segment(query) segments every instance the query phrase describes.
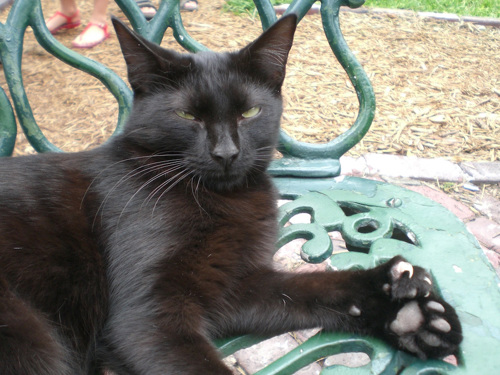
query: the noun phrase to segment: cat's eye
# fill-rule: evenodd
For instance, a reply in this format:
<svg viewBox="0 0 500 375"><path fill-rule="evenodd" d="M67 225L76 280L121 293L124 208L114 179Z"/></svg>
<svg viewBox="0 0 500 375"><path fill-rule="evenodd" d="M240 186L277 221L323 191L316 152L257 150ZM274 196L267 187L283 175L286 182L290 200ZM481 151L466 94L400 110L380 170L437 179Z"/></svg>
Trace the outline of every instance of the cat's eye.
<svg viewBox="0 0 500 375"><path fill-rule="evenodd" d="M175 113L180 117L187 120L195 120L196 118L195 116L187 112L180 110L176 110Z"/></svg>
<svg viewBox="0 0 500 375"><path fill-rule="evenodd" d="M254 117L260 113L261 109L261 107L260 106L256 106L254 107L253 107L243 113L242 112L242 117L246 119Z"/></svg>

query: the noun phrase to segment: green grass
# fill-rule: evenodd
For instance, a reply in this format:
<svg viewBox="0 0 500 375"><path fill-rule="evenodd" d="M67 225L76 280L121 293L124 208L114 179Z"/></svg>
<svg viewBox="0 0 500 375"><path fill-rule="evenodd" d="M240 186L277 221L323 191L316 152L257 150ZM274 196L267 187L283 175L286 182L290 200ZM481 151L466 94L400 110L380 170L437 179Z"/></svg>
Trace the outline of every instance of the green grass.
<svg viewBox="0 0 500 375"><path fill-rule="evenodd" d="M369 7L408 9L416 11L420 11L444 13L449 13L461 15L500 18L500 0L368 0L365 4Z"/></svg>
<svg viewBox="0 0 500 375"><path fill-rule="evenodd" d="M249 14L253 15L255 11L256 13L255 6L253 0L226 0L226 3L224 5L224 10L232 12L236 14ZM284 4L288 4L292 2L292 0L271 0L271 4L276 5Z"/></svg>
<svg viewBox="0 0 500 375"><path fill-rule="evenodd" d="M364 6L371 7L384 8L407 9L415 11L422 11L444 13L449 13L461 15L500 18L500 0L367 0ZM253 0L227 0L225 6L225 10L240 14L244 13L253 14L255 9ZM271 3L276 4L291 3L293 0L271 0Z"/></svg>

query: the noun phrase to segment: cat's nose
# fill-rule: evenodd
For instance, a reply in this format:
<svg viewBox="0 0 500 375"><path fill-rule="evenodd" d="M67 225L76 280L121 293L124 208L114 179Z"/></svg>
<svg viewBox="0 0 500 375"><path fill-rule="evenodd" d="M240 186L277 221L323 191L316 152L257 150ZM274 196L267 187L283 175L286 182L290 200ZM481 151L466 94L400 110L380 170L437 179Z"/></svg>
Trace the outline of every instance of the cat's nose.
<svg viewBox="0 0 500 375"><path fill-rule="evenodd" d="M239 154L239 150L233 142L228 142L230 143L219 144L215 147L211 153L211 155L215 161L225 168L228 168L232 164Z"/></svg>

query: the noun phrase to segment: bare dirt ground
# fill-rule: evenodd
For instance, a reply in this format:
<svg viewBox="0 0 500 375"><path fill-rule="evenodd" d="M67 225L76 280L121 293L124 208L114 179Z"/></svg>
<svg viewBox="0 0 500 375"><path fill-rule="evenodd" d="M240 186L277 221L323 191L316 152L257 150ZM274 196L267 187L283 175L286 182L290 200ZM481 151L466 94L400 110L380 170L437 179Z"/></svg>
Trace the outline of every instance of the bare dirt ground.
<svg viewBox="0 0 500 375"><path fill-rule="evenodd" d="M341 12L341 24L346 40L364 67L373 84L377 100L377 114L369 134L348 154L357 155L371 152L432 157L442 156L451 160L500 160L500 41L500 29L462 24L423 20L419 18ZM117 106L113 97L98 80L59 61L37 44L32 32L28 28L23 59L23 77L36 120L50 141L67 151L89 149L103 142L113 130L117 117ZM357 101L352 85L334 58L322 31L320 15L310 15L301 22L292 52L284 91L286 103L283 126L287 131L300 140L319 143L329 141L350 127L357 115ZM200 11L193 13L183 13L184 26L194 38L214 50L233 50L241 47L261 33L260 21L256 18L236 16L222 11L223 0L200 1ZM111 38L99 46L81 53L108 66L125 79L125 68L116 37L113 33ZM59 41L70 48L73 39L82 30L83 26L57 35ZM45 15L49 17L58 6L58 0L41 0ZM78 0L83 20L88 20L93 2ZM33 152L21 134L16 149L16 155ZM179 49L169 29L162 43L166 47ZM124 18L117 5L110 1L109 13ZM2 71L0 75L0 87L7 88ZM5 11L1 16L3 22L6 16Z"/></svg>

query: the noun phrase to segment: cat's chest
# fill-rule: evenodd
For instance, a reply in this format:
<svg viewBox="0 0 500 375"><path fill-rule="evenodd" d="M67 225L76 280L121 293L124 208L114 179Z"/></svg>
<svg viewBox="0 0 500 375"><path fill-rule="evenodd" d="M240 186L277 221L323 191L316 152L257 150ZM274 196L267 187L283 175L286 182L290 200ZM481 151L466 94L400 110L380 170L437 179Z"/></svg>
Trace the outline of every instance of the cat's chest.
<svg viewBox="0 0 500 375"><path fill-rule="evenodd" d="M233 289L238 282L256 269L268 266L272 261L276 232L275 203L270 199L270 205L264 204L259 197L250 195L250 202L245 197L223 197L223 202L216 199L222 197L210 197L210 203L206 203L203 199L199 199L197 205L190 214L190 223L185 222L177 227L175 245L169 248L160 264L159 280L163 280L162 285L180 285L191 294L203 296L210 295L212 300L218 300L217 296L221 297L229 290ZM182 221L188 221L186 216Z"/></svg>
<svg viewBox="0 0 500 375"><path fill-rule="evenodd" d="M271 192L263 191L257 191L231 195L212 195L196 200L194 205L190 208L191 212L190 217L191 222L192 236L200 241L205 247L222 251L226 248L236 251L240 249L244 251L257 246L261 246L262 238L269 240L268 236L275 236L276 220L276 211L274 197Z"/></svg>
<svg viewBox="0 0 500 375"><path fill-rule="evenodd" d="M273 191L264 189L227 194L214 193L205 191L195 191L181 186L156 200L150 199L146 191L137 193L130 198L125 194L120 194L116 204L112 203L113 209L104 209L108 222L107 226L113 247L143 249L142 251L129 250L135 254L153 259L190 259L208 257L244 258L251 262L253 257L257 259L272 248L276 234L276 205Z"/></svg>
<svg viewBox="0 0 500 375"><path fill-rule="evenodd" d="M147 201L148 193L144 191L134 192L133 200L125 195L126 191L108 198L111 202L103 209L107 238L108 273L114 291L126 298L131 284L139 292L155 287L168 291L170 285L176 285L189 293L204 295L217 291L223 295L225 290L231 289L235 282L255 269L271 263L276 235L276 204L273 191L263 189L232 194L219 194L203 191L193 192L188 188L179 186L155 201ZM119 207L127 204L126 208Z"/></svg>

